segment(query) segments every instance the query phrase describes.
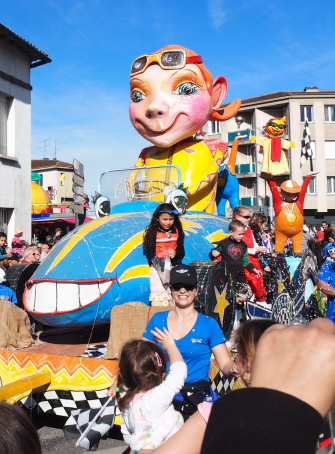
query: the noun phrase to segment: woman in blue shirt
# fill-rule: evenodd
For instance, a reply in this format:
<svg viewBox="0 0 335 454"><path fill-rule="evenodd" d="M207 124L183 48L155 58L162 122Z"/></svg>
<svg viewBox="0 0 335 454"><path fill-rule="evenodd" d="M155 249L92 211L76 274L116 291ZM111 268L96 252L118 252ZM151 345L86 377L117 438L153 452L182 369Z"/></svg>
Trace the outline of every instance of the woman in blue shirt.
<svg viewBox="0 0 335 454"><path fill-rule="evenodd" d="M226 340L219 325L213 318L202 315L195 310L194 303L198 291L196 271L194 267L185 265L178 265L171 270L170 283L172 295L175 302L175 309L170 311L156 313L149 322L143 334L144 339L156 342L153 333L155 328L163 329L163 327L167 328L175 340L178 348L181 353L188 368L188 375L180 396L176 396L174 403L175 408L183 414L185 420L197 410L197 404L203 401L206 396L210 394L210 382L209 377L210 359L213 352L221 371L227 376L231 375L233 364L225 344Z"/></svg>

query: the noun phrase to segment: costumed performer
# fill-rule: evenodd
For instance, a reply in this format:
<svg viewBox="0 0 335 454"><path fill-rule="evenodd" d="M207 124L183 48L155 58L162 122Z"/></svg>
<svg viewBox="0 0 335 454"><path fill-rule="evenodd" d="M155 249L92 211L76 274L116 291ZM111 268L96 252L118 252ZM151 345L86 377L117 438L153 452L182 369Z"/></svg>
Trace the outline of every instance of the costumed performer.
<svg viewBox="0 0 335 454"><path fill-rule="evenodd" d="M273 203L275 214L274 229L275 227L275 252L283 252L288 238L291 239L294 255L302 255L302 243L304 219L303 214L303 208L306 192L312 176L318 174L320 171L310 171L305 178L301 187L293 180L287 180L281 184L279 191L275 182L273 179L267 179L273 198Z"/></svg>
<svg viewBox="0 0 335 454"><path fill-rule="evenodd" d="M179 213L172 205L164 203L158 206L153 214L152 219L144 234L143 245L144 252L149 262L150 268L150 294L149 299L152 306L166 306L173 303L169 285L163 285L158 272L152 262L155 256L162 258L167 256L170 257L172 265L176 265L185 255L184 246L184 232L178 215Z"/></svg>
<svg viewBox="0 0 335 454"><path fill-rule="evenodd" d="M289 169L286 155L284 150L296 147L294 143L282 138L281 137L287 129L286 117L281 118L273 118L268 121L264 129L266 130L267 134L263 137L255 136L251 136L250 140L263 147L263 161L261 173L274 176L281 175L289 173Z"/></svg>
<svg viewBox="0 0 335 454"><path fill-rule="evenodd" d="M189 195L187 208L212 213L214 209L218 171L226 154L226 144L219 140L198 141L191 138L209 120L223 121L235 116L242 101L236 100L223 109L221 107L227 91L227 82L223 76L219 76L213 81L211 74L203 63L202 57L194 52L181 46L171 45L150 54L143 55L135 59L131 67L129 113L132 124L142 137L152 142L154 147L143 148L135 167L166 165L176 165L180 168L182 182ZM148 175L147 181L151 179L157 181L157 169L145 171ZM171 185L171 169L167 169L164 184L166 188Z"/></svg>

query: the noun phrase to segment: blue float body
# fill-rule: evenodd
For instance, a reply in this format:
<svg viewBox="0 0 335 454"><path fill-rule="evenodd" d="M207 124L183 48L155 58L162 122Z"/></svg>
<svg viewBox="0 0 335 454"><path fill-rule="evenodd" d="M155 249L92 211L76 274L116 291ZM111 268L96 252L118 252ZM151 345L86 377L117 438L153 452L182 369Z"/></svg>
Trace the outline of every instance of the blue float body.
<svg viewBox="0 0 335 454"><path fill-rule="evenodd" d="M34 318L44 324L58 326L66 325L89 324L109 321L112 306L132 301L140 301L149 305L149 299L150 287L147 267L146 273L123 281L124 272L129 272L129 268L148 266L148 262L143 252L143 232L150 222L154 211L159 204L154 202L130 202L113 207L110 216L99 220L95 220L76 228L58 242L33 275L32 280L41 282L49 280L55 282L79 281L83 283L88 280L115 278L116 280L108 291L95 302L86 306L67 312L37 313L26 308ZM187 264L195 260L209 260L209 254L214 245L210 242L223 238L223 234L228 233L228 219L202 212L188 211L182 218L185 235L185 256L182 262ZM121 258L111 271L106 271L106 267L114 253L121 254ZM70 242L74 243L68 252L64 255L64 250ZM128 247L134 236L136 240L132 247ZM65 256L55 265L54 261L63 255ZM214 239L205 238L214 234ZM101 221L100 225L94 226Z"/></svg>
<svg viewBox="0 0 335 454"><path fill-rule="evenodd" d="M240 204L239 199L239 184L238 179L236 175L232 175L227 166L220 167L218 177L225 180L225 184L221 187L218 183L217 190L216 199L218 215L225 216L225 212L226 202L229 201L231 209L233 209Z"/></svg>

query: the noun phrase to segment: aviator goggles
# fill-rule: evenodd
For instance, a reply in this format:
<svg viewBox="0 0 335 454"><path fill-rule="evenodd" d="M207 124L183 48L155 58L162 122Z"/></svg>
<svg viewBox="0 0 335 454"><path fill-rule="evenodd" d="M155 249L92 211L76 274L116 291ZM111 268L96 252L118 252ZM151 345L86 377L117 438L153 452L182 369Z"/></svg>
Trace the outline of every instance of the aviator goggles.
<svg viewBox="0 0 335 454"><path fill-rule="evenodd" d="M149 65L154 62L158 63L162 69L179 69L184 68L186 64L197 63L199 64L203 62L202 57L198 55L187 57L185 50L181 49L175 49L173 50L165 50L159 53L154 54L150 55L143 55L134 60L131 67L130 75L133 76L140 73L144 72Z"/></svg>

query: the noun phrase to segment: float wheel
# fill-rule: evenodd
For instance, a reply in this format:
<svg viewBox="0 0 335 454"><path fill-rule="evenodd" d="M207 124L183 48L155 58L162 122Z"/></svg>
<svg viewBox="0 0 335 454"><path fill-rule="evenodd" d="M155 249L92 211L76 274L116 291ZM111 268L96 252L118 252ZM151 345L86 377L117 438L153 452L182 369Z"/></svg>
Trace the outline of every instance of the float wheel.
<svg viewBox="0 0 335 454"><path fill-rule="evenodd" d="M207 261L194 261L189 264L195 267L197 272L199 292L198 299L195 304L196 310L202 314L213 317L220 325L224 335L228 341L233 330L235 315L235 294L232 287L229 271L224 261L215 262Z"/></svg>

